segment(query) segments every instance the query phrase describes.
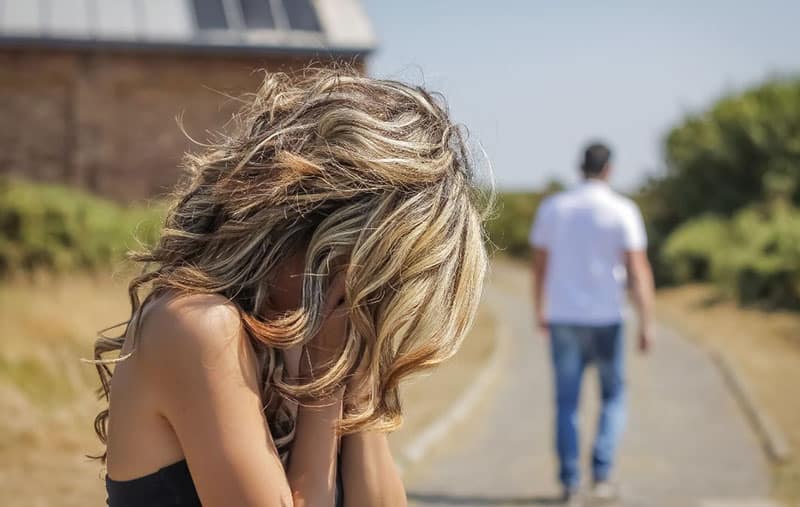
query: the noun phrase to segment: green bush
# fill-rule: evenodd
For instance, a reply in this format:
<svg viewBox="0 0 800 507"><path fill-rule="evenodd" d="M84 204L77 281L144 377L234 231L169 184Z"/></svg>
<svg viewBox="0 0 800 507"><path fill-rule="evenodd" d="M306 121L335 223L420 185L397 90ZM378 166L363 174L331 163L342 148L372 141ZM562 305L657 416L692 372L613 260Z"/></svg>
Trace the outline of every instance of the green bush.
<svg viewBox="0 0 800 507"><path fill-rule="evenodd" d="M675 230L667 240L662 254L664 262L671 268L678 282L697 281L713 281L728 292L735 294L742 303L763 303L771 307L800 308L800 210L784 205L770 206L755 206L740 211L731 219L727 220L711 216L706 216L687 222Z"/></svg>
<svg viewBox="0 0 800 507"><path fill-rule="evenodd" d="M123 258L126 251L137 246L136 240L150 245L155 241L162 221L163 210L158 207L133 206L124 207L73 188L58 185L27 182L15 179L0 180L0 275L5 276L15 272L41 270L63 271L77 269L92 270Z"/></svg>
<svg viewBox="0 0 800 507"><path fill-rule="evenodd" d="M722 98L706 111L690 115L666 136L664 149L668 171L660 186L660 191L673 205L671 211L682 221L707 213L729 216L747 206L768 200L777 189L796 205L800 204L800 92L800 79L788 78L772 80L747 90Z"/></svg>
<svg viewBox="0 0 800 507"><path fill-rule="evenodd" d="M671 271L673 280L679 283L684 283L692 281L710 281L712 277L712 267L714 263L714 258L722 250L727 249L729 238L728 224L723 220L717 217L709 215L687 222L672 233L667 239L661 252L662 259Z"/></svg>
<svg viewBox="0 0 800 507"><path fill-rule="evenodd" d="M734 245L729 254L721 258L718 270L722 281L727 283L734 282L738 296L743 303L763 302L774 307L800 308L800 210L787 207L781 207L767 211L756 209L747 209L737 214L732 223L731 233Z"/></svg>

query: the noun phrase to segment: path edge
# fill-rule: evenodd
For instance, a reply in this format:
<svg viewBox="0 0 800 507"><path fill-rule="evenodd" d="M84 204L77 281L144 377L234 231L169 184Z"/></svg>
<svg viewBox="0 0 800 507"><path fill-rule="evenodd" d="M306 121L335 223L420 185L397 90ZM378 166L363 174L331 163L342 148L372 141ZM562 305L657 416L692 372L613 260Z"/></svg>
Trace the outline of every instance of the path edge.
<svg viewBox="0 0 800 507"><path fill-rule="evenodd" d="M490 358L485 364L476 378L469 386L447 409L440 417L434 420L425 427L411 443L407 445L401 450L397 465L402 476L410 467L420 462L439 441L448 434L451 429L469 415L481 399L483 394L490 386L496 377L507 351L510 337L509 331L506 325L498 318L499 314L491 303L489 309L495 318L495 343Z"/></svg>
<svg viewBox="0 0 800 507"><path fill-rule="evenodd" d="M774 463L785 463L792 458L793 450L787 438L779 426L757 401L752 390L727 356L719 351L711 350L710 354L726 382L750 423L755 430L769 459Z"/></svg>

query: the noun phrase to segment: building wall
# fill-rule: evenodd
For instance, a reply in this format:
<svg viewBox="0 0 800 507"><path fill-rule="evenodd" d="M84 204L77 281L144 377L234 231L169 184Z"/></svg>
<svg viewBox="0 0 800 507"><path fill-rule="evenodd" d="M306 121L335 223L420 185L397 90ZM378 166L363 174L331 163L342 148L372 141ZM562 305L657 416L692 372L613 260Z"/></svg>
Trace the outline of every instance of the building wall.
<svg viewBox="0 0 800 507"><path fill-rule="evenodd" d="M255 69L290 70L306 66L308 58L181 54L85 52L23 49L0 49L0 174L13 174L36 180L64 182L122 201L158 196L168 190L178 178L180 157L193 146L177 125L179 116L187 133L198 141L208 140L209 130L221 129L238 107L236 101L224 95L237 96L256 89L263 75Z"/></svg>

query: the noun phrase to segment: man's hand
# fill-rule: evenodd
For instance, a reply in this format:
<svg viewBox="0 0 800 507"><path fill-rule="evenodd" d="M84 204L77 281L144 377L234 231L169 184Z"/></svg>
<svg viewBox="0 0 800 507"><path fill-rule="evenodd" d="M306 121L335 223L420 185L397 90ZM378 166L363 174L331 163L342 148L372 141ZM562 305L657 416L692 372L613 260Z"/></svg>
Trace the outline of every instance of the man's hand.
<svg viewBox="0 0 800 507"><path fill-rule="evenodd" d="M547 338L549 335L549 327L547 318L542 314L537 313L536 322L536 326L539 333L543 338Z"/></svg>
<svg viewBox="0 0 800 507"><path fill-rule="evenodd" d="M641 354L646 354L650 352L652 348L653 342L652 329L648 326L643 326L639 328L638 337L638 349Z"/></svg>

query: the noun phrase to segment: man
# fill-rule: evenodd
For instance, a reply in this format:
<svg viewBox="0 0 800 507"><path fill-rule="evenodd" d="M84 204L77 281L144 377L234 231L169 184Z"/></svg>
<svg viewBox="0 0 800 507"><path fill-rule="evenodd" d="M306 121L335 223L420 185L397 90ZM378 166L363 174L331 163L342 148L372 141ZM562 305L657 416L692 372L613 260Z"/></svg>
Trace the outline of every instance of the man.
<svg viewBox="0 0 800 507"><path fill-rule="evenodd" d="M653 278L646 252L646 235L640 211L633 201L616 193L608 186L611 152L607 146L596 142L586 148L581 166L584 181L575 188L547 198L540 207L530 237L533 253L536 322L543 334L550 336L554 376L556 411L556 445L560 466L559 477L564 489L564 498L568 503L577 495L580 479L578 424L577 411L583 370L593 361L597 364L601 387L602 404L592 458L592 467L595 496L605 498L617 496L610 479L616 449L625 421L624 323L623 314L626 284L630 286L639 318L638 347L644 353L650 348L652 333Z"/></svg>

